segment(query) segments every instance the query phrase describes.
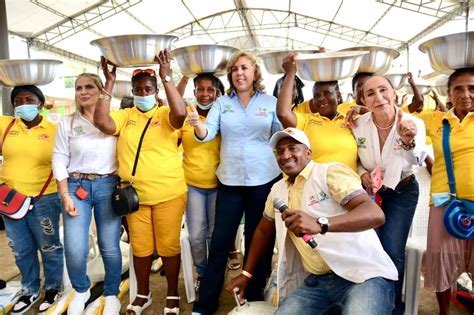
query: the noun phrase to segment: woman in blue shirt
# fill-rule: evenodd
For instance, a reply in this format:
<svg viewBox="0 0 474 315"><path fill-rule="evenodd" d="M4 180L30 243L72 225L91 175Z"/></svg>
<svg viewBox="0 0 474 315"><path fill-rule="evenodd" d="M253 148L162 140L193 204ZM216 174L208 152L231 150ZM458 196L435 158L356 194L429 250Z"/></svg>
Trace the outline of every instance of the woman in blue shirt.
<svg viewBox="0 0 474 315"><path fill-rule="evenodd" d="M239 52L232 57L227 66L227 75L230 85L226 95L216 100L207 116L205 124L199 121L199 116L194 112L189 114L188 120L194 127L198 140L209 141L219 133L221 135L220 164L216 173L219 181L216 205L216 217L206 272L202 280L199 293L200 299L194 306L194 313L212 313L217 310L219 296L223 285L228 253L231 247L243 214L245 211L245 249L247 254L255 230L262 216L265 202L272 186L280 177L280 172L272 151L269 140L273 133L282 129L276 114L276 99L272 96L264 95L261 72L254 56L246 52ZM246 272L242 272L252 279L245 295L248 300L262 300L266 275L270 272L273 245L270 245L253 276Z"/></svg>

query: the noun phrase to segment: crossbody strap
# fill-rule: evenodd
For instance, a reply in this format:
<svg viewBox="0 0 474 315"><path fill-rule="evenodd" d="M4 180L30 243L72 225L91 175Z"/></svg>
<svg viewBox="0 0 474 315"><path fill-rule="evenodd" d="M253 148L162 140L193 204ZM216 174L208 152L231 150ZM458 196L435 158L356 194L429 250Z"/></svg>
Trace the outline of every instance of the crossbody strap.
<svg viewBox="0 0 474 315"><path fill-rule="evenodd" d="M1 146L2 148L4 143L4 142L10 130L14 124L16 119L14 118L9 124L5 130L4 134L3 135Z"/></svg>
<svg viewBox="0 0 474 315"><path fill-rule="evenodd" d="M456 188L454 175L453 168L452 157L450 147L450 133L451 129L448 120L444 119L443 122L443 133L442 144L447 173L450 192L451 196L456 196Z"/></svg>
<svg viewBox="0 0 474 315"><path fill-rule="evenodd" d="M137 166L140 152L142 144L144 137L152 118L149 118L149 119L146 124L145 128L144 128L140 138L138 146L136 155L132 172L132 177L130 182L132 185L136 171Z"/></svg>

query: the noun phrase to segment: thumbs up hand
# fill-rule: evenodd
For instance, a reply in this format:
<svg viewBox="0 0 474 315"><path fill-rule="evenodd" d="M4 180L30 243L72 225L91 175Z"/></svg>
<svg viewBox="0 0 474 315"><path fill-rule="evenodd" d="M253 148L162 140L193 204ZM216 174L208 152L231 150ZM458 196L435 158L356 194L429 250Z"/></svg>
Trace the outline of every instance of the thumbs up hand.
<svg viewBox="0 0 474 315"><path fill-rule="evenodd" d="M199 114L195 106L196 105L191 104L190 106L191 110L192 111L188 112L188 123L192 126L194 127L201 123Z"/></svg>

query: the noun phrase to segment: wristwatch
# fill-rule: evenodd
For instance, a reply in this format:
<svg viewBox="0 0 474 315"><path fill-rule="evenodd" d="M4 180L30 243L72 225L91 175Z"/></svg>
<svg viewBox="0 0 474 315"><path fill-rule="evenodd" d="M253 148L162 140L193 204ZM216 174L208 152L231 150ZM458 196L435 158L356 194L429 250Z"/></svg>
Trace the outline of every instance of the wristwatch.
<svg viewBox="0 0 474 315"><path fill-rule="evenodd" d="M329 220L325 217L319 217L317 220L318 224L320 224L322 230L320 234L324 235L327 231L328 233L328 228Z"/></svg>
<svg viewBox="0 0 474 315"><path fill-rule="evenodd" d="M171 77L168 75L167 75L162 79L162 83L166 83L171 81Z"/></svg>

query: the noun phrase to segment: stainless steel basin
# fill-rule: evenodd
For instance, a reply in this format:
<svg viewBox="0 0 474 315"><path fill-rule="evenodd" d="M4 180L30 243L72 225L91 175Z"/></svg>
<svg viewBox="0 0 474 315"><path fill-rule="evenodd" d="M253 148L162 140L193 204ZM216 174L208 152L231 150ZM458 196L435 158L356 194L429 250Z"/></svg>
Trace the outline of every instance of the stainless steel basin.
<svg viewBox="0 0 474 315"><path fill-rule="evenodd" d="M363 56L361 63L357 72L363 72L379 74L385 74L389 69L393 60L397 58L401 54L396 50L382 47L372 46L364 46L362 47L355 47L343 49L340 51L369 51L369 53Z"/></svg>
<svg viewBox="0 0 474 315"><path fill-rule="evenodd" d="M11 87L22 85L45 85L53 81L56 75L57 67L59 65L63 62L58 60L38 59L7 59L5 60L0 60L0 84Z"/></svg>
<svg viewBox="0 0 474 315"><path fill-rule="evenodd" d="M449 74L456 69L467 67L474 67L474 32L463 32L434 38L423 43L419 47L420 51L427 53L431 64L432 68L437 71Z"/></svg>
<svg viewBox="0 0 474 315"><path fill-rule="evenodd" d="M118 99L120 99L124 97L129 97L133 96L132 93L132 86L131 81L120 80L116 80L118 81L115 81L114 87L112 91L112 96Z"/></svg>
<svg viewBox="0 0 474 315"><path fill-rule="evenodd" d="M301 54L295 57L297 66L298 74L302 79L312 81L321 81L319 82L339 80L355 75L359 67L362 57L370 52L360 51L347 51L345 52L335 52L312 54Z"/></svg>
<svg viewBox="0 0 474 315"><path fill-rule="evenodd" d="M161 49L162 50L166 48L170 49L171 45L177 38L176 36L151 34L141 34L137 35L126 35L106 37L95 40L89 43L96 46L100 49L103 56L116 65L120 67L136 67L149 65L158 63L154 59Z"/></svg>
<svg viewBox="0 0 474 315"><path fill-rule="evenodd" d="M432 89L432 86L430 85L420 84L416 84L418 90L422 95L426 95L430 93ZM406 84L408 85L405 85L405 88L408 94L412 94L413 96L413 91L410 85Z"/></svg>
<svg viewBox="0 0 474 315"><path fill-rule="evenodd" d="M407 76L406 72L405 74L385 74L384 76L388 78L392 83L392 84L396 90L398 90L404 87L405 85L407 77Z"/></svg>
<svg viewBox="0 0 474 315"><path fill-rule="evenodd" d="M182 47L171 51L172 55L175 59L182 74L188 76L194 76L200 73L213 73L218 76L223 75L226 73L227 62L229 61L233 54L240 50L234 47L219 45L193 45L191 46Z"/></svg>
<svg viewBox="0 0 474 315"><path fill-rule="evenodd" d="M284 73L284 68L283 70L282 63L283 59L290 53L305 54L311 54L318 53L318 50L295 50L291 51L278 51L257 55L262 61L268 73L275 75Z"/></svg>

